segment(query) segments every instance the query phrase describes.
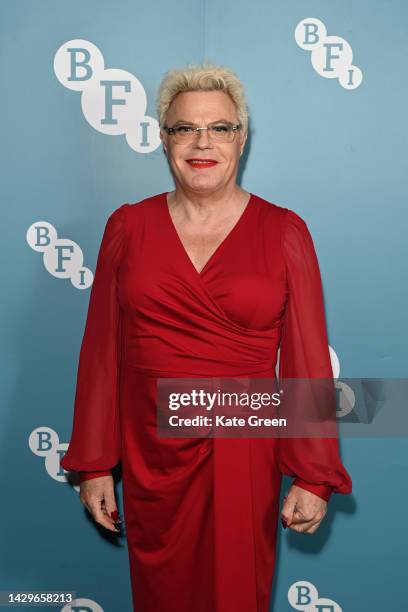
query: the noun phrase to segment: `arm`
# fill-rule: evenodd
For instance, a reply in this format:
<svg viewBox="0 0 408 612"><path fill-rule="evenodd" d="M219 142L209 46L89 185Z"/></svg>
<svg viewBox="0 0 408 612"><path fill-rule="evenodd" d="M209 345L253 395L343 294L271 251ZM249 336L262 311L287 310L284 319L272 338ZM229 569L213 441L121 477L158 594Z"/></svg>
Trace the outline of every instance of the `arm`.
<svg viewBox="0 0 408 612"><path fill-rule="evenodd" d="M280 349L279 378L332 378L333 374L331 366L324 311L323 294L319 266L312 239L306 224L297 214L287 209L284 215L282 233L282 251L285 262L288 294L283 323ZM281 473L295 477L292 484L302 488L328 501L333 492L346 494L352 492L352 483L349 475L341 462L337 437L330 438L293 438L279 439L279 465Z"/></svg>
<svg viewBox="0 0 408 612"><path fill-rule="evenodd" d="M93 284L91 291L85 328L79 356L72 433L68 449L61 461L62 466L65 470L80 472L80 482L94 477L109 475L111 468L117 464L121 458L121 448L119 406L119 373L121 350L121 328L122 316L117 297L117 275L124 249L125 235L125 214L128 204L124 204L112 213L106 224L99 251Z"/></svg>

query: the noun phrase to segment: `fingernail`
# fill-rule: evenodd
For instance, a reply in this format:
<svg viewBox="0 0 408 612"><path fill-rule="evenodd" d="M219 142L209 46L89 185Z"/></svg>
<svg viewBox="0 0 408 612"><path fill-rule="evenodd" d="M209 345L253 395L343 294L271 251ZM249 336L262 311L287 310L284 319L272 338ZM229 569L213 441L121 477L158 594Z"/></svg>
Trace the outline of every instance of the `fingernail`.
<svg viewBox="0 0 408 612"><path fill-rule="evenodd" d="M287 527L287 523L286 521L282 516L281 518L281 522L284 529L288 528Z"/></svg>

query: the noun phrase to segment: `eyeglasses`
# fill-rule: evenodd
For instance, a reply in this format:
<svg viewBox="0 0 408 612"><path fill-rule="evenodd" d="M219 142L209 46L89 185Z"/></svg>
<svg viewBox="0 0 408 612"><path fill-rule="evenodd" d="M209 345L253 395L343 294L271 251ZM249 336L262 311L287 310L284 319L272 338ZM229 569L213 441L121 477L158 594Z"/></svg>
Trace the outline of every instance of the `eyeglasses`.
<svg viewBox="0 0 408 612"><path fill-rule="evenodd" d="M184 144L192 142L197 136L200 130L207 130L209 138L213 141L226 143L234 141L236 131L240 129L240 124L234 124L223 122L214 122L205 127L200 127L193 124L182 124L172 127L163 126L163 128L168 134L172 136L175 143Z"/></svg>

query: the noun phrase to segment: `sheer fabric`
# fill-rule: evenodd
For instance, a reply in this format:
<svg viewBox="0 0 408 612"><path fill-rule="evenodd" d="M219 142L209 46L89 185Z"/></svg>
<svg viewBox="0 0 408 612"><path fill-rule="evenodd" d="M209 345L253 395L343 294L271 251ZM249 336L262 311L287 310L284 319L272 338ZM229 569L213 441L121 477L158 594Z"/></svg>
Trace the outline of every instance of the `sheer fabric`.
<svg viewBox="0 0 408 612"><path fill-rule="evenodd" d="M282 246L286 267L288 294L285 313L283 321L279 365L279 378L331 378L333 375L329 353L320 270L312 238L305 221L293 211L286 210ZM351 492L352 488L351 480L340 459L337 438L314 438L279 438L279 468L284 475L296 477L292 483L320 496L328 502L333 492L346 494Z"/></svg>
<svg viewBox="0 0 408 612"><path fill-rule="evenodd" d="M112 213L106 224L100 247L88 308L86 324L80 351L74 408L73 427L69 447L61 462L62 467L67 470L79 472L80 481L111 474L111 470L120 460L122 455L119 406L120 398L121 323L122 317L117 295L118 272L123 252L125 237L124 214L128 204L124 204Z"/></svg>

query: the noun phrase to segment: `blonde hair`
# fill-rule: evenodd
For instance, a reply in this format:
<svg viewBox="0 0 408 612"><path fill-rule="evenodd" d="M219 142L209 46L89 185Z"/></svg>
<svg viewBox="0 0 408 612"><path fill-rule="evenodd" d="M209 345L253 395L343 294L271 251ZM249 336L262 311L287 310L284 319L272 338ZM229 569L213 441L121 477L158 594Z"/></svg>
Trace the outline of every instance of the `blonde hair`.
<svg viewBox="0 0 408 612"><path fill-rule="evenodd" d="M201 64L197 65L191 65L178 69L174 69L167 72L160 84L156 101L156 107L160 128L164 127L168 110L173 100L179 93L189 91L212 91L216 90L223 91L229 95L236 107L240 125L242 126L242 133L246 134L248 130L248 114L247 105L244 92L244 88L236 73L230 69L205 61Z"/></svg>

